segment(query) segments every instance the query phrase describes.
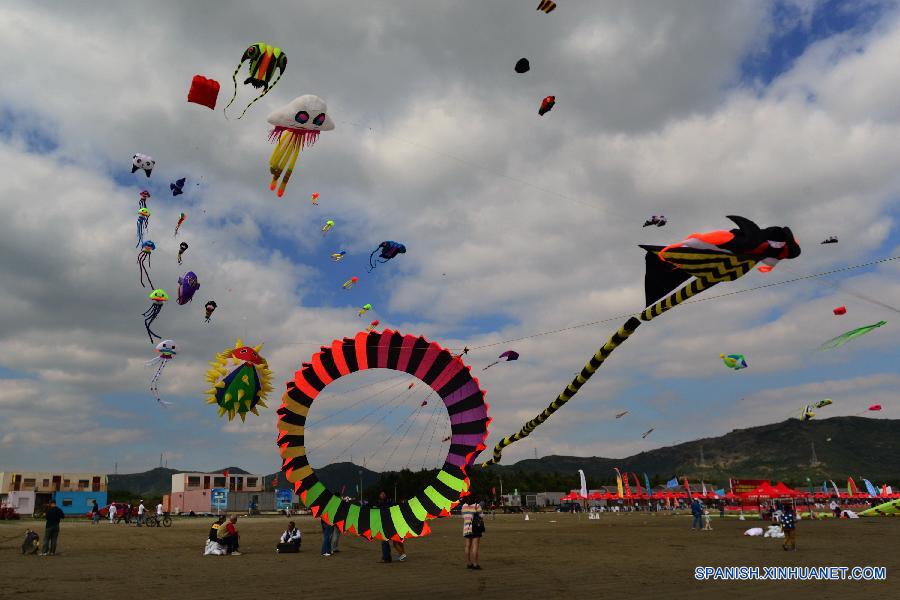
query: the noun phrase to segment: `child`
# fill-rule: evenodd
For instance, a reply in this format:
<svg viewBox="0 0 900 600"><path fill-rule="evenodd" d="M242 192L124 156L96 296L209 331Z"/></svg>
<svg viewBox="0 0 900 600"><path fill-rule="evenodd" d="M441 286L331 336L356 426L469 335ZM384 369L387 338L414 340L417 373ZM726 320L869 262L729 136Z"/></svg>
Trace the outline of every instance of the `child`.
<svg viewBox="0 0 900 600"><path fill-rule="evenodd" d="M712 531L711 522L711 518L710 513L708 509L704 509L703 514L703 519L704 523L703 530L706 531Z"/></svg>
<svg viewBox="0 0 900 600"><path fill-rule="evenodd" d="M39 547L39 543L40 539L38 534L28 528L25 533L25 537L22 546L22 555L29 554L33 555L38 553Z"/></svg>

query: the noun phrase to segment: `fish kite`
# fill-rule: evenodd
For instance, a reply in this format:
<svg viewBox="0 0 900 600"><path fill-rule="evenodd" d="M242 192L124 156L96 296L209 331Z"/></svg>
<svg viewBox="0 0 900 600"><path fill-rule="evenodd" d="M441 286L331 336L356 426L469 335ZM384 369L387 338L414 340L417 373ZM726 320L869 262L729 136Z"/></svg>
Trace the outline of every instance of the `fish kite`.
<svg viewBox="0 0 900 600"><path fill-rule="evenodd" d="M178 349L176 343L172 340L162 340L155 348L158 354L155 358L145 364L150 367L154 364L158 364L156 371L152 377L150 383L150 389L159 404L166 406L172 403L162 401L159 394L158 387L158 383L163 370L170 360L176 357Z"/></svg>
<svg viewBox="0 0 900 600"><path fill-rule="evenodd" d="M183 223L185 222L186 218L186 214L182 212L177 222L175 230L173 237L177 237L180 228Z"/></svg>
<svg viewBox="0 0 900 600"><path fill-rule="evenodd" d="M147 287L144 281L145 275L151 288L153 288L153 285L149 275L150 259L151 254L156 248L155 243L151 240L144 240L141 245L141 249L137 257L137 263L139 266L140 280L143 287Z"/></svg>
<svg viewBox="0 0 900 600"><path fill-rule="evenodd" d="M516 361L519 357L519 353L512 350L507 350L499 355L497 360L484 367L482 370L486 370L489 368L498 364L502 361L510 362L511 361Z"/></svg>
<svg viewBox="0 0 900 600"><path fill-rule="evenodd" d="M385 263L397 256L397 255L406 253L406 248L404 244L389 240L381 242L377 248L370 254L370 265L368 271L370 272L375 269L378 263ZM377 260L375 256L377 252L380 255L377 257L384 260Z"/></svg>
<svg viewBox="0 0 900 600"><path fill-rule="evenodd" d="M150 307L142 314L145 318L145 327L151 342L154 343L154 338L163 339L149 328L150 326L160 313L164 304L169 298L167 293L161 289L155 289L148 295L151 302Z"/></svg>
<svg viewBox="0 0 900 600"><path fill-rule="evenodd" d="M741 354L732 354L728 355L720 354L720 358L722 359L725 366L734 370L740 370L748 367L745 357Z"/></svg>
<svg viewBox="0 0 900 600"><path fill-rule="evenodd" d="M143 207L138 210L137 223L137 243L135 247L140 247L140 246L144 240L144 235L147 231L149 226L149 220L151 213L148 208Z"/></svg>
<svg viewBox="0 0 900 600"><path fill-rule="evenodd" d="M548 14L556 9L557 5L554 1L550 0L540 0L537 10L544 12Z"/></svg>
<svg viewBox="0 0 900 600"><path fill-rule="evenodd" d="M526 73L530 70L530 66L529 62L527 58L520 58L516 63L514 69L517 73L522 74Z"/></svg>
<svg viewBox="0 0 900 600"><path fill-rule="evenodd" d="M272 389L270 384L271 374L266 360L258 354L263 344L253 347L245 346L239 338L233 348L229 348L218 354L210 364L211 368L207 373L207 380L211 386L207 393L207 403L219 405L218 416L227 415L230 422L237 414L244 422L248 412L258 415L258 407L266 407L265 398Z"/></svg>
<svg viewBox="0 0 900 600"><path fill-rule="evenodd" d="M215 109L218 94L220 90L220 84L216 81L205 77L198 74L193 77L187 99L188 103L194 103L205 106L213 110Z"/></svg>
<svg viewBox="0 0 900 600"><path fill-rule="evenodd" d="M342 260L346 254L346 251L341 251L331 254L331 259L336 262L338 262Z"/></svg>
<svg viewBox="0 0 900 600"><path fill-rule="evenodd" d="M628 412L630 411L624 411L615 415L615 418L618 419L630 413Z"/></svg>
<svg viewBox="0 0 900 600"><path fill-rule="evenodd" d="M277 186L277 197L282 197L288 182L292 174L299 154L302 149L313 145L321 132L334 130L334 121L327 113L327 103L321 98L314 95L303 95L271 113L266 120L274 126L269 135L269 141L275 143L275 148L270 157L270 171L271 177L270 190L275 191Z"/></svg>
<svg viewBox="0 0 900 600"><path fill-rule="evenodd" d="M180 306L191 302L195 293L200 287L197 276L194 272L189 271L183 276L178 278L178 289L177 302Z"/></svg>
<svg viewBox="0 0 900 600"><path fill-rule="evenodd" d="M667 222L666 218L662 215L658 216L653 215L650 219L646 220L642 227L645 227L655 225L658 227L666 226Z"/></svg>
<svg viewBox="0 0 900 600"><path fill-rule="evenodd" d="M155 160L151 157L147 155L139 153L133 155L132 169L131 172L134 173L140 169L144 171L147 178L149 178L155 165Z"/></svg>
<svg viewBox="0 0 900 600"><path fill-rule="evenodd" d="M839 243L837 236L830 236L821 242L821 244L834 244Z"/></svg>
<svg viewBox="0 0 900 600"><path fill-rule="evenodd" d="M554 107L555 103L555 96L551 95L544 98L541 103L538 111L540 116L542 116L548 112Z"/></svg>
<svg viewBox="0 0 900 600"><path fill-rule="evenodd" d="M348 290L352 288L358 281L358 277L355 276L343 283L342 287L344 290Z"/></svg>
<svg viewBox="0 0 900 600"><path fill-rule="evenodd" d="M525 438L571 399L604 363L615 349L625 342L644 322L648 322L719 283L733 281L747 274L760 261L772 259L793 259L802 252L789 227L771 227L762 229L748 219L731 215L730 219L738 225L738 229L710 234L695 234L683 242L665 247L644 245L646 269L645 274L645 308L638 317L630 317L591 358L582 370L544 410L515 433L498 442L493 451L493 456L484 466L500 462L504 448Z"/></svg>
<svg viewBox="0 0 900 600"><path fill-rule="evenodd" d="M183 188L186 182L186 178L182 178L175 181L174 183L170 183L170 189L172 192L173 197L183 194Z"/></svg>
<svg viewBox="0 0 900 600"><path fill-rule="evenodd" d="M655 428L652 428L641 435L642 439L644 439L648 436L653 432Z"/></svg>
<svg viewBox="0 0 900 600"><path fill-rule="evenodd" d="M213 300L211 300L206 303L205 308L205 323L209 323L212 315L217 307L217 303Z"/></svg>
<svg viewBox="0 0 900 600"><path fill-rule="evenodd" d="M819 348L820 351L824 351L838 348L850 341L887 324L887 322L883 320L874 324L861 327L844 333L823 343Z"/></svg>
<svg viewBox="0 0 900 600"><path fill-rule="evenodd" d="M368 303L367 303L360 308L358 312L358 316L361 316L367 312L372 309L372 305Z"/></svg>
<svg viewBox="0 0 900 600"><path fill-rule="evenodd" d="M179 246L179 250L177 256L177 260L178 264L182 264L182 256L185 251L189 248L188 244L185 242L181 242Z"/></svg>
<svg viewBox="0 0 900 600"><path fill-rule="evenodd" d="M237 84L236 77L244 63L249 61L248 78L244 80L244 85L249 84L256 88L263 88L263 91L246 106L238 119L242 118L248 109L277 85L286 68L287 62L286 54L279 48L271 46L262 42L258 42L248 47L244 52L238 65L233 74L234 92L231 101L222 109L227 119L227 110L235 100L237 92ZM269 85L276 68L279 72L278 77Z"/></svg>

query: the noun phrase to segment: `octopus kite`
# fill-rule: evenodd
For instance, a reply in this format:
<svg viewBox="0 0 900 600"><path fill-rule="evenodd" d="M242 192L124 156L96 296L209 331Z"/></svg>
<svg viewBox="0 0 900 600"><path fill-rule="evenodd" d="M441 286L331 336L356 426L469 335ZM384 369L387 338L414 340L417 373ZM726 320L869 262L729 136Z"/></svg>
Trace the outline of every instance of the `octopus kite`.
<svg viewBox="0 0 900 600"><path fill-rule="evenodd" d="M192 299L195 293L200 287L197 276L194 272L189 271L183 276L178 278L178 286L177 302L180 306L189 303Z"/></svg>
<svg viewBox="0 0 900 600"><path fill-rule="evenodd" d="M368 303L367 303L360 308L358 312L358 316L361 316L367 312L372 309L372 305Z"/></svg>
<svg viewBox="0 0 900 600"><path fill-rule="evenodd" d="M366 327L366 332L371 332L380 324L379 320L373 320L370 324L370 325Z"/></svg>
<svg viewBox="0 0 900 600"><path fill-rule="evenodd" d="M140 280L143 288L148 286L144 283L144 276L152 289L153 285L149 275L150 259L151 253L157 248L154 242L150 240L144 240L141 245L141 250L138 255L137 259L137 263L139 266Z"/></svg>
<svg viewBox="0 0 900 600"><path fill-rule="evenodd" d="M352 288L358 281L358 277L355 276L343 283L342 287L344 290L348 290Z"/></svg>
<svg viewBox="0 0 900 600"><path fill-rule="evenodd" d="M177 260L178 264L182 264L182 256L185 251L188 250L189 246L186 242L181 242L179 246L179 250L177 256Z"/></svg>
<svg viewBox="0 0 900 600"><path fill-rule="evenodd" d="M211 300L206 303L205 308L205 323L209 323L212 316L217 307L217 303L213 300Z"/></svg>
<svg viewBox="0 0 900 600"><path fill-rule="evenodd" d="M150 325L158 316L161 311L164 304L169 298L167 293L161 289L155 289L148 295L151 302L150 307L142 314L145 318L145 327L152 344L155 338L161 340L161 337L150 329Z"/></svg>
<svg viewBox="0 0 900 600"><path fill-rule="evenodd" d="M149 219L152 213L146 208L144 207L139 209L137 219L137 243L135 247L140 247L144 239L144 235L148 229Z"/></svg>
<svg viewBox="0 0 900 600"><path fill-rule="evenodd" d="M146 201L152 196L148 190L142 190L139 195L139 208L146 208Z"/></svg>
<svg viewBox="0 0 900 600"><path fill-rule="evenodd" d="M315 206L318 206L319 193L314 191L311 195L311 204Z"/></svg>
<svg viewBox="0 0 900 600"><path fill-rule="evenodd" d="M238 118L242 118L250 106L267 94L278 82L286 69L287 61L286 54L279 48L271 46L262 42L258 42L248 47L243 54L239 63L233 74L234 93L230 101L222 110L227 119L227 110L235 100L237 92L237 84L236 77L244 63L249 61L249 77L244 81L244 85L249 84L256 88L264 88L263 92L249 103ZM277 67L279 73L278 77L270 84L271 79Z"/></svg>
<svg viewBox="0 0 900 600"><path fill-rule="evenodd" d="M208 396L207 403L219 405L218 416L227 415L230 422L237 414L244 422L248 412L258 415L258 407L266 407L265 400L268 392L272 390L270 383L271 374L266 360L258 354L263 344L253 347L244 346L242 340L238 339L233 349L229 348L217 355L214 361L210 362L211 368L207 373L207 380L212 386L207 392Z"/></svg>
<svg viewBox="0 0 900 600"><path fill-rule="evenodd" d="M159 355L145 364L148 366L158 364L156 371L152 377L150 383L150 390L154 395L158 403L165 406L172 403L162 401L159 394L158 387L158 382L167 363L177 355L178 348L173 340L162 340L155 348Z"/></svg>
<svg viewBox="0 0 900 600"><path fill-rule="evenodd" d="M270 172L272 176L270 190L275 191L278 185L277 196L282 197L295 165L300 152L304 147L313 145L322 131L334 130L334 124L327 112L327 106L324 100L314 95L302 95L269 115L267 121L274 126L269 135L269 140L276 144L270 159ZM280 177L280 186L277 184Z"/></svg>
<svg viewBox="0 0 900 600"><path fill-rule="evenodd" d="M323 237L329 231L334 227L335 223L333 220L327 220L321 229Z"/></svg>
<svg viewBox="0 0 900 600"><path fill-rule="evenodd" d="M375 263L385 263L400 254L406 253L406 247L401 243L393 241L383 241L370 255L370 263L369 272L376 268L377 264ZM377 260L375 256L377 252L380 255L377 257L384 260Z"/></svg>

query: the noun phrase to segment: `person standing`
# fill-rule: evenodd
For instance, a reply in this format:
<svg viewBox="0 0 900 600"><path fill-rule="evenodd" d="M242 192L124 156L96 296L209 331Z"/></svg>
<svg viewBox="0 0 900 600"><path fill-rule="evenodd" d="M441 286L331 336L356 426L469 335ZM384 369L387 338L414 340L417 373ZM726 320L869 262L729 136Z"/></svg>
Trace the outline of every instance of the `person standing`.
<svg viewBox="0 0 900 600"><path fill-rule="evenodd" d="M100 509L95 498L92 502L91 514L92 524L95 525L99 523L100 515Z"/></svg>
<svg viewBox="0 0 900 600"><path fill-rule="evenodd" d="M463 518L463 535L466 541L465 548L467 568L476 570L480 570L481 568L478 562L478 551L481 538L485 530L481 505L471 496L461 508L461 514Z"/></svg>
<svg viewBox="0 0 900 600"><path fill-rule="evenodd" d="M333 554L339 553L339 542L341 535L341 531L337 526L333 525L332 528L332 532L330 544L331 552Z"/></svg>
<svg viewBox="0 0 900 600"><path fill-rule="evenodd" d="M323 519L321 519L322 535L322 542L321 553L323 557L327 557L331 556L331 542L334 526L329 524Z"/></svg>
<svg viewBox="0 0 900 600"><path fill-rule="evenodd" d="M124 520L126 525L130 525L133 508L130 502L128 502L125 507L123 513Z"/></svg>
<svg viewBox="0 0 900 600"><path fill-rule="evenodd" d="M41 556L54 555L56 554L57 545L60 527L60 520L66 517L62 510L56 506L56 502L51 500L45 515L46 524L43 544L41 552Z"/></svg>
<svg viewBox="0 0 900 600"><path fill-rule="evenodd" d="M694 498L691 504L691 510L693 517L692 525L691 529L702 530L702 522L703 510L699 499Z"/></svg>
<svg viewBox="0 0 900 600"><path fill-rule="evenodd" d="M386 540L381 540L381 551L382 555L380 563L392 563L391 546L390 542ZM379 501L376 508L385 509L390 507L390 504L387 499L387 495L385 491L381 491L379 495Z"/></svg>
<svg viewBox="0 0 900 600"><path fill-rule="evenodd" d="M110 503L108 510L109 524L115 524L115 518L117 510L115 503Z"/></svg>
<svg viewBox="0 0 900 600"><path fill-rule="evenodd" d="M161 521L164 515L163 506L161 502L157 504L156 510L156 514L157 518Z"/></svg>
<svg viewBox="0 0 900 600"><path fill-rule="evenodd" d="M145 513L146 509L144 505L142 498L139 502L138 512L137 525L140 526L144 524Z"/></svg>
<svg viewBox="0 0 900 600"><path fill-rule="evenodd" d="M785 535L785 540L783 544L784 550L796 551L795 527L796 528L794 509L793 506L789 504L785 504L781 522L783 531Z"/></svg>

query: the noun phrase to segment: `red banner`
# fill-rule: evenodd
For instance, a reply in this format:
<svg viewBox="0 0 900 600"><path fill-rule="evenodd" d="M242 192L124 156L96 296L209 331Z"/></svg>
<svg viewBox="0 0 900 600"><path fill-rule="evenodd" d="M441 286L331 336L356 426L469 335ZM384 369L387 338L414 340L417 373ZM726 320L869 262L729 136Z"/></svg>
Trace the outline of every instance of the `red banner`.
<svg viewBox="0 0 900 600"><path fill-rule="evenodd" d="M762 485L768 483L768 480L746 479L733 479L731 482L731 488L733 493L737 495L746 494L752 492Z"/></svg>

